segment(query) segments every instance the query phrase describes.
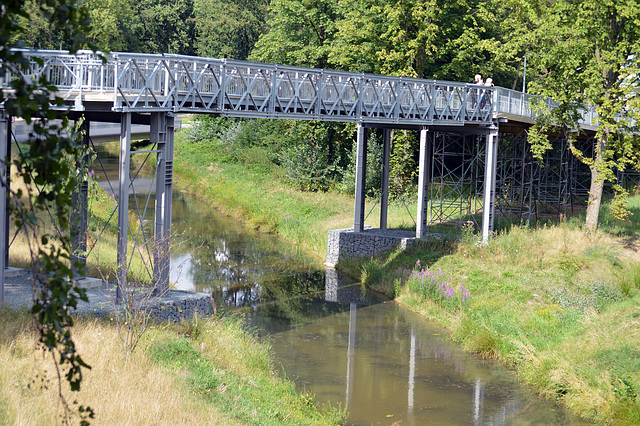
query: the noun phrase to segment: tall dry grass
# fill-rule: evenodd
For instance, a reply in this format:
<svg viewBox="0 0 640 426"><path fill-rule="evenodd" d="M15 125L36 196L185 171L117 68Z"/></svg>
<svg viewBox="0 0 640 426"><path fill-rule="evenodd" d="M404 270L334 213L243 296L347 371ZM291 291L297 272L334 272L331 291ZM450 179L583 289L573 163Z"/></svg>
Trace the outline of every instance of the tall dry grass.
<svg viewBox="0 0 640 426"><path fill-rule="evenodd" d="M80 394L63 391L67 401L76 408L73 402L92 407L95 412L94 424L113 425L171 424L183 425L206 424L237 424L227 418L213 405L199 403L195 398L191 398L180 388L175 376L170 374L162 367L149 361L143 349L126 357L120 349L119 338L115 329L98 320L80 319L73 330L80 354L93 368L85 373ZM26 317L4 312L0 316L3 325L0 334L0 424L39 425L59 424L63 410L57 395L57 381L54 367L50 357L36 350L34 336L30 331ZM143 345L162 337L163 330L155 329L146 338Z"/></svg>

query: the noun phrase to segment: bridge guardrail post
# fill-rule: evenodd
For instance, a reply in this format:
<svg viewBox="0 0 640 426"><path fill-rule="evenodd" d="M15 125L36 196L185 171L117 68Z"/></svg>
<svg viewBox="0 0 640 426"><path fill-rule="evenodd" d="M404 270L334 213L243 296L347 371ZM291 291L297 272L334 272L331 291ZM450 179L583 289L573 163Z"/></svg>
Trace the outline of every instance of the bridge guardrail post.
<svg viewBox="0 0 640 426"><path fill-rule="evenodd" d="M218 110L223 112L225 104L226 88L227 84L226 59L223 59L223 62L220 67L220 90L218 104Z"/></svg>
<svg viewBox="0 0 640 426"><path fill-rule="evenodd" d="M270 115L275 115L276 110L277 88L278 68L277 64L272 71L270 81L271 84L269 96L270 97L269 102L269 106L268 111Z"/></svg>
<svg viewBox="0 0 640 426"><path fill-rule="evenodd" d="M114 95L113 104L113 108L117 108L118 107L117 96L119 81L119 61L118 57L114 54L114 86L113 91Z"/></svg>

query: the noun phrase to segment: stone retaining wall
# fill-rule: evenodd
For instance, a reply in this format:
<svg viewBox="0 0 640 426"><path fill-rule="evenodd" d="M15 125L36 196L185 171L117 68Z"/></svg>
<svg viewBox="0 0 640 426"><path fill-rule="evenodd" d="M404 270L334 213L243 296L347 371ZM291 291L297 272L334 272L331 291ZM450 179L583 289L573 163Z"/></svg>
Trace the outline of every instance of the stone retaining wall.
<svg viewBox="0 0 640 426"><path fill-rule="evenodd" d="M159 321L165 321L178 322L184 319L187 320L192 318L196 312L200 316L210 316L212 313L212 304L210 295L203 293L196 293L174 290L170 292L170 298L167 300L160 299L156 301L150 312L152 318Z"/></svg>
<svg viewBox="0 0 640 426"><path fill-rule="evenodd" d="M326 261L326 266L334 266L344 258L357 257L368 257L375 256L390 252L399 247L404 250L413 245L418 239L415 238L415 232L411 231L394 230L366 229L362 232L354 232L352 227L343 229L330 230L328 233L328 241Z"/></svg>

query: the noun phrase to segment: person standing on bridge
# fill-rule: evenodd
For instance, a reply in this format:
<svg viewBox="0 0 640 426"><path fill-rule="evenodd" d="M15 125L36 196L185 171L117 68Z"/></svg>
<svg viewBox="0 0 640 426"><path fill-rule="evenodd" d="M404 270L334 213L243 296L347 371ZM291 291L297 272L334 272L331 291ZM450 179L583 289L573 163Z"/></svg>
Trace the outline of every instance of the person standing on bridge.
<svg viewBox="0 0 640 426"><path fill-rule="evenodd" d="M477 104L477 99L480 92L480 91L481 90L473 88L475 89L471 89L472 108L475 108ZM482 77L481 74L476 74L474 78L474 80L473 84L478 85L483 85Z"/></svg>
<svg viewBox="0 0 640 426"><path fill-rule="evenodd" d="M489 106L490 104L491 106L491 90L483 90L482 93L481 97L480 108L483 109L486 105L488 101ZM490 87L494 86L492 78L487 78L486 83L485 81L484 86Z"/></svg>

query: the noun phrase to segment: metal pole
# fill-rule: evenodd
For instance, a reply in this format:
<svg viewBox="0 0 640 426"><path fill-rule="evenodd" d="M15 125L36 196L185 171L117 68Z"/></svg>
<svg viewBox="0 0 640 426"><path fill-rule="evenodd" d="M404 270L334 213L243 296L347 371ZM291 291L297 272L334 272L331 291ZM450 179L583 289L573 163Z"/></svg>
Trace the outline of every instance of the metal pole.
<svg viewBox="0 0 640 426"><path fill-rule="evenodd" d="M174 116L164 113L151 113L151 143L157 143L158 154L157 159L157 169L155 215L154 273L155 290L157 294L163 294L169 289L170 267L170 251L172 198L173 164L174 120Z"/></svg>
<svg viewBox="0 0 640 426"><path fill-rule="evenodd" d="M526 53L524 56L524 64L523 81L523 87L522 92L525 93L526 93L526 67L527 63L526 58ZM524 103L524 100L523 101Z"/></svg>
<svg viewBox="0 0 640 426"><path fill-rule="evenodd" d="M88 221L88 214L87 210L88 200L88 182L83 181L79 189L75 187L72 194L73 205L71 216L71 235L72 243L71 266L74 273L74 278L77 279L81 277L75 276L80 271L73 264L81 264L83 278L86 274L87 227ZM80 129L83 134L82 144L85 149L89 146L89 140L90 122L84 119ZM78 168L85 166L89 158L85 156L77 160L79 164Z"/></svg>
<svg viewBox="0 0 640 426"><path fill-rule="evenodd" d="M120 303L122 299L122 290L126 287L127 281L127 248L128 226L128 210L130 175L130 153L131 131L131 113L122 113L121 118L120 153L119 166L119 187L118 212L117 262L116 303Z"/></svg>
<svg viewBox="0 0 640 426"><path fill-rule="evenodd" d="M8 223L4 220L0 220L0 243L1 247L0 256L0 306L4 305L4 289L6 261L6 256L8 253L8 245L7 241L8 229L4 224ZM5 162L8 158L7 152L11 139L11 126L9 114L5 111L0 111L0 161ZM6 199L7 191L6 186L9 186L7 167L0 167L0 214L4 219L8 216Z"/></svg>
<svg viewBox="0 0 640 426"><path fill-rule="evenodd" d="M489 237L493 229L494 221L495 197L496 164L497 156L498 132L498 126L492 126L486 140L485 182L484 189L483 212L482 239L483 243L488 243Z"/></svg>
<svg viewBox="0 0 640 426"><path fill-rule="evenodd" d="M389 193L389 168L391 144L391 130L386 127L383 131L383 158L381 203L380 222L380 230L387 230L388 203Z"/></svg>
<svg viewBox="0 0 640 426"><path fill-rule="evenodd" d="M4 267L6 270L9 266L10 236L10 214L8 202L5 202L3 210L5 213L4 230L5 228L5 248L6 246L5 254ZM8 127L6 135L6 151L5 156L7 159L11 159L12 139L13 134L12 125L12 116L7 116ZM11 188L11 162L7 161L5 168L5 174L4 178L6 182L5 192Z"/></svg>
<svg viewBox="0 0 640 426"><path fill-rule="evenodd" d="M357 132L357 146L356 169L355 207L354 210L354 232L363 232L364 228L365 210L366 161L367 147L367 130L362 123L358 123Z"/></svg>
<svg viewBox="0 0 640 426"><path fill-rule="evenodd" d="M426 235L426 231L428 220L428 197L430 170L430 157L429 152L431 147L428 141L428 128L424 127L420 129L420 143L419 166L418 189L417 217L416 228L416 238L424 238Z"/></svg>

